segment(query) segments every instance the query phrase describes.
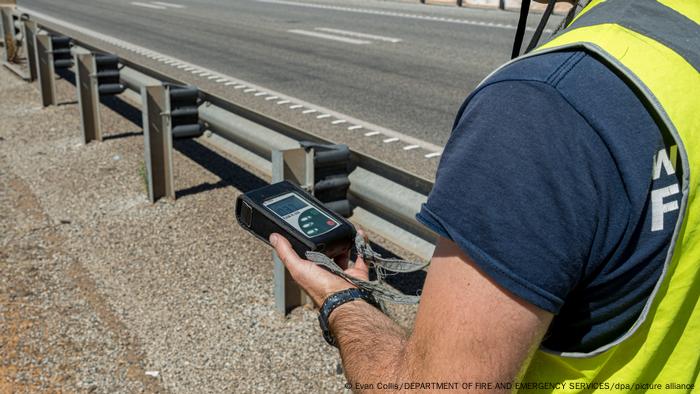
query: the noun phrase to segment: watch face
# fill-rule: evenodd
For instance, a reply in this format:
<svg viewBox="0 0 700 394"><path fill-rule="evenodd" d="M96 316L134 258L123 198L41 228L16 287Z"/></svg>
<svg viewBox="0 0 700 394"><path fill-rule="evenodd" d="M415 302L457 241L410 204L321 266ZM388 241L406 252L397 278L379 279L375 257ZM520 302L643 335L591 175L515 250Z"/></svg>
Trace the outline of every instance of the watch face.
<svg viewBox="0 0 700 394"><path fill-rule="evenodd" d="M313 238L329 232L340 225L338 222L301 197L296 192L289 192L265 201L263 205L288 224L297 230L302 234L309 238Z"/></svg>

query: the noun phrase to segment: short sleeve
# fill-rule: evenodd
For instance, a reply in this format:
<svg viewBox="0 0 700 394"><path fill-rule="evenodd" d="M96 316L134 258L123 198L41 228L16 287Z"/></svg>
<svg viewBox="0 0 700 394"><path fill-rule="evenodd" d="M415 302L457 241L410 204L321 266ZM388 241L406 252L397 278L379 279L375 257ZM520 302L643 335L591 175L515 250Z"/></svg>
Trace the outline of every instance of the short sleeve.
<svg viewBox="0 0 700 394"><path fill-rule="evenodd" d="M505 289L528 302L553 313L558 313L568 294L582 281L594 240L599 213L607 211L597 183L602 179L619 177L604 144L583 117L550 84L528 81L501 81L483 87L471 97L463 109L443 153L432 192L416 218L441 236L451 239L471 258L484 273Z"/></svg>

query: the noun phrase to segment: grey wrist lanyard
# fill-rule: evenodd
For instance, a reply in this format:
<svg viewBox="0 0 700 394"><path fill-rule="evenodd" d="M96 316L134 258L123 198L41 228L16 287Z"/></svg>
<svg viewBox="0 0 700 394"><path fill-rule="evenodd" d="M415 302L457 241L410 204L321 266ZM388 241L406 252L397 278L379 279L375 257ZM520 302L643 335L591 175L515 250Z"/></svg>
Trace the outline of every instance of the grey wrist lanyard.
<svg viewBox="0 0 700 394"><path fill-rule="evenodd" d="M399 304L414 304L418 303L420 299L420 295L407 295L395 289L384 282L385 276L393 275L388 272L399 273L406 273L418 271L427 267L431 263L425 263L388 258L384 258L373 250L370 245L366 243L363 237L358 234L355 240L355 248L358 256L362 256L364 260L370 268L374 267L376 272L377 280L371 281L361 280L348 275L330 258L321 253L310 251L306 253L306 258L315 263L326 268L335 274L342 277L359 288L369 292L379 301L387 301Z"/></svg>

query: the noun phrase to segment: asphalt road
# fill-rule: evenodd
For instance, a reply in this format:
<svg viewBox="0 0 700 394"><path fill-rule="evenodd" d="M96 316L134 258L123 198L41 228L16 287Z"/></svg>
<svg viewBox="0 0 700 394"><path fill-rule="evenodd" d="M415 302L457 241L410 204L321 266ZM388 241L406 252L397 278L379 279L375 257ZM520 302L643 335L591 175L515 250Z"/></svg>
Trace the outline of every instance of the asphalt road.
<svg viewBox="0 0 700 394"><path fill-rule="evenodd" d="M464 99L483 77L508 58L518 16L513 12L421 5L412 3L360 0L311 2L303 0L228 1L224 0L172 0L167 2L116 0L20 0L18 5L226 74L437 145L442 145L447 141L455 114Z"/></svg>

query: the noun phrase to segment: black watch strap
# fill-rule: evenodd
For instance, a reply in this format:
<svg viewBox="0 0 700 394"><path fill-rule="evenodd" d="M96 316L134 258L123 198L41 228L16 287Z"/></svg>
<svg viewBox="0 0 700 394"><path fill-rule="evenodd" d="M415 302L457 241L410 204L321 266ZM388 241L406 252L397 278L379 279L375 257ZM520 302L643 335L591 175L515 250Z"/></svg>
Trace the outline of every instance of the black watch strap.
<svg viewBox="0 0 700 394"><path fill-rule="evenodd" d="M334 293L327 297L320 309L319 317L318 317L320 326L322 330L324 338L331 346L337 347L337 342L330 332L328 319L332 311L336 308L341 305L358 299L362 299L366 301L370 304L378 308L380 307L372 295L372 294L365 290L357 288L351 288Z"/></svg>

